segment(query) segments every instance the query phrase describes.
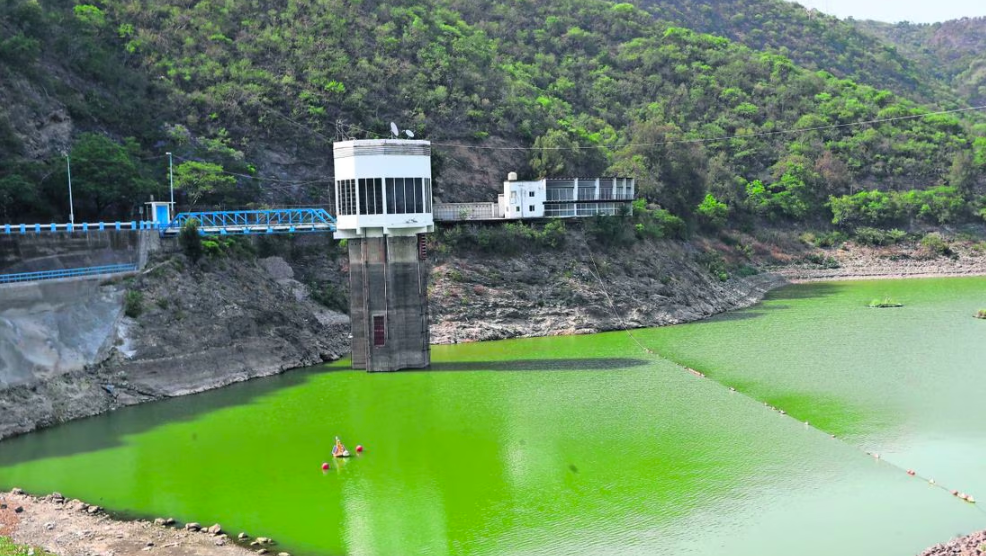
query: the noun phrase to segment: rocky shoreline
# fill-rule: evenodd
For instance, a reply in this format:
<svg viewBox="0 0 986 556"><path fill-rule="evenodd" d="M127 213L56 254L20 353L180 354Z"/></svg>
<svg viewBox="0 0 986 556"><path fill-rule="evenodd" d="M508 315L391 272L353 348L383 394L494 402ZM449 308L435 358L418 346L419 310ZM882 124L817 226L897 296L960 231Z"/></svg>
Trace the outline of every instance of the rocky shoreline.
<svg viewBox="0 0 986 556"><path fill-rule="evenodd" d="M41 548L58 556L91 555L135 556L150 554L173 556L240 556L263 554L290 556L287 552L279 552L271 539L263 537L252 538L244 532L234 537L223 531L219 524L204 528L192 522L178 528L173 519L161 518L153 522L137 520L119 520L111 518L101 507L87 504L79 500L69 500L57 492L41 497L31 496L16 488L9 492L0 492L0 536L8 537L18 544Z"/></svg>

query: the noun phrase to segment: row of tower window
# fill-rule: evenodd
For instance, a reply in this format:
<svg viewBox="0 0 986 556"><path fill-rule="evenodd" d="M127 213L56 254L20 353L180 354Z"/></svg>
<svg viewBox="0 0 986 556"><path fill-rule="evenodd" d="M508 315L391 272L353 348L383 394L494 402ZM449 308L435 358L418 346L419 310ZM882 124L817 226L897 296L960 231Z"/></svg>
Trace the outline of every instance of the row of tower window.
<svg viewBox="0 0 986 556"><path fill-rule="evenodd" d="M363 178L359 179L336 180L336 195L339 215L367 215L390 214L427 213L432 212L432 190L430 178Z"/></svg>

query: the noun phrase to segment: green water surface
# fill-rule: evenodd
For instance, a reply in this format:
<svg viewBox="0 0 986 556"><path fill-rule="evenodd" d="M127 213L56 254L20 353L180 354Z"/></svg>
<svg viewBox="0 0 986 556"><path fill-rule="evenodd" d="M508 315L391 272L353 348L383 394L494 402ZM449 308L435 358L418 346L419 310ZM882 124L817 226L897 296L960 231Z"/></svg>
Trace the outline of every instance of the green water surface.
<svg viewBox="0 0 986 556"><path fill-rule="evenodd" d="M927 479L986 498L986 324L971 315L986 303L984 278L805 285L778 290L762 304L700 323L641 331L434 347L432 371L374 375L346 370L347 362L229 387L223 390L121 410L0 443L0 488L19 486L37 494L57 490L124 515L222 523L227 530L275 537L281 548L300 555L507 554L805 554L912 554L955 535L986 527L986 513L927 483ZM329 454L335 435L366 453L348 460L332 460ZM868 309L870 299L889 295L906 304L901 309ZM670 360L701 370L708 377L698 378ZM668 360L641 350L635 339ZM904 474L911 467L924 479Z"/></svg>

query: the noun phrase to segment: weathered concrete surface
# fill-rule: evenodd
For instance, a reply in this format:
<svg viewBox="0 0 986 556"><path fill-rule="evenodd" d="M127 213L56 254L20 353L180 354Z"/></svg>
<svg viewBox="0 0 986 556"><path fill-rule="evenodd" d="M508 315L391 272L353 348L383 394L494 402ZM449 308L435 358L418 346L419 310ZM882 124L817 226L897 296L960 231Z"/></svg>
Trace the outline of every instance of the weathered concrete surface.
<svg viewBox="0 0 986 556"><path fill-rule="evenodd" d="M423 368L430 364L430 349L427 306L428 263L419 260L417 236L355 239L349 241L350 291L350 313L352 321L352 356L353 368L367 370L371 372ZM375 328L379 323L382 342L378 345Z"/></svg>
<svg viewBox="0 0 986 556"><path fill-rule="evenodd" d="M140 264L144 262L151 243L157 243L157 234L149 231L140 232L92 231L90 232L24 234L0 235L0 274L29 272L120 264ZM141 260L142 253L145 257Z"/></svg>

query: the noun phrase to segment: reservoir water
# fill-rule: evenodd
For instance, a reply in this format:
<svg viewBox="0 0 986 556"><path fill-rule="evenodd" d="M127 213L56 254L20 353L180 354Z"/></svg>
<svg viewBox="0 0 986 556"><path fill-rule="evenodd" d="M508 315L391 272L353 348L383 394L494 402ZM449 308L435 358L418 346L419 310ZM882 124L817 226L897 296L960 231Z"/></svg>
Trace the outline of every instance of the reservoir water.
<svg viewBox="0 0 986 556"><path fill-rule="evenodd" d="M346 370L346 362L232 386L223 390L121 410L0 442L0 488L21 487L38 494L56 490L130 517L168 516L276 538L282 548L299 555L496 554L690 554L909 555L954 536L986 527L986 324L971 316L986 305L986 278L827 283L794 286L775 291L761 304L699 323L632 332L433 347L433 370L381 375ZM332 461L330 450L335 436L367 448L360 457ZM868 309L869 300L889 295L906 305L898 309ZM981 505L962 502L940 486L971 493ZM675 362L705 373L703 379Z"/></svg>

